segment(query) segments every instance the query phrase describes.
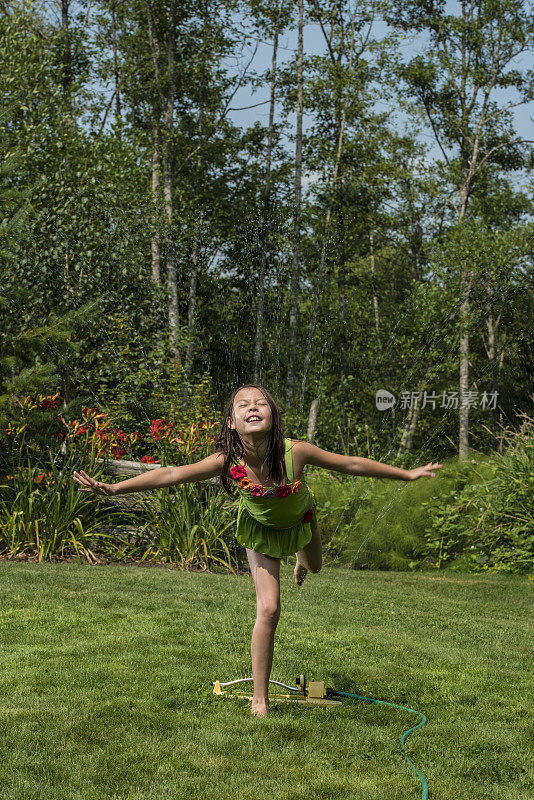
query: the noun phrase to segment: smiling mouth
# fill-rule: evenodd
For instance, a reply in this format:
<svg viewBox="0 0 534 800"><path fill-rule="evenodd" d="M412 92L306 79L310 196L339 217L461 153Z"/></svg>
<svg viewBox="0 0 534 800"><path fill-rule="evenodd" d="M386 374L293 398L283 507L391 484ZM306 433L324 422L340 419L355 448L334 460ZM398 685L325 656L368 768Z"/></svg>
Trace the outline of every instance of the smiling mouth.
<svg viewBox="0 0 534 800"><path fill-rule="evenodd" d="M246 420L247 424L249 424L262 421L261 418L257 417L252 417Z"/></svg>

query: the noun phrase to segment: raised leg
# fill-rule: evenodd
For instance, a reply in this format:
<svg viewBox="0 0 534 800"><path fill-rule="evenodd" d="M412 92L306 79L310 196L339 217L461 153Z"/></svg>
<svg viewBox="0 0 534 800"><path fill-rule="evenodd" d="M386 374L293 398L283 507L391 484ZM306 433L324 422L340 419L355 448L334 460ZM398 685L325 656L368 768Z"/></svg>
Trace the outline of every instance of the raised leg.
<svg viewBox="0 0 534 800"><path fill-rule="evenodd" d="M247 555L256 590L257 610L257 615L251 642L252 672L254 683L254 688L251 715L264 716L268 715L268 684L272 666L274 647L274 637L280 614L281 607L280 598L280 559L274 558L258 553L247 548Z"/></svg>
<svg viewBox="0 0 534 800"><path fill-rule="evenodd" d="M294 572L295 584L301 585L308 571L315 573L319 572L322 567L322 544L320 532L318 525L312 529L312 537L309 543L301 550L296 553L297 562Z"/></svg>

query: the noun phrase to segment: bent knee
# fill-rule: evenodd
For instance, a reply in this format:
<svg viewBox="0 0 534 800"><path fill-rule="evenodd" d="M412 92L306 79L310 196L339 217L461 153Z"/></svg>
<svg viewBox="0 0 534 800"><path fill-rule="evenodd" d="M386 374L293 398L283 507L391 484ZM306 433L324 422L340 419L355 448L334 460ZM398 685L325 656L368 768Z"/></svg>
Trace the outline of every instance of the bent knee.
<svg viewBox="0 0 534 800"><path fill-rule="evenodd" d="M320 572L322 568L322 562L321 564L315 565L311 567L309 571L315 574Z"/></svg>

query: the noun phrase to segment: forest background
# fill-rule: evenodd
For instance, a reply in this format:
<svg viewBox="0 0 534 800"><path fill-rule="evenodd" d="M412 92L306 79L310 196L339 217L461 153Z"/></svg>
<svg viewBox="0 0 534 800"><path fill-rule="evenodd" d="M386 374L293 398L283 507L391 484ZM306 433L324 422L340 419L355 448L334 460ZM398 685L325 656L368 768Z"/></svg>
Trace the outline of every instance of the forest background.
<svg viewBox="0 0 534 800"><path fill-rule="evenodd" d="M238 383L261 380L281 402L288 435L312 440L327 449L405 464L503 451L503 441L533 415L532 135L528 125L533 93L531 8L518 0L458 2L387 2L212 0L116 0L35 2L3 0L0 4L0 144L2 184L0 191L0 433L4 474L24 447L37 451L87 433L97 411L109 414L108 456L154 460L139 429L150 429L153 443L162 441L161 431L202 423L210 433L227 396Z"/></svg>

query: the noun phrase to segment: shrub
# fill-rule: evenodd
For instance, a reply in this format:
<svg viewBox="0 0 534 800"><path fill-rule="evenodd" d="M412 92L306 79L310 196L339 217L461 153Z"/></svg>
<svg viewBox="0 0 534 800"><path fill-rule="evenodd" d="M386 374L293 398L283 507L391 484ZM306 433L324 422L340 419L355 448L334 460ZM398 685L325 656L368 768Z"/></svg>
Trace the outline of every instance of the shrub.
<svg viewBox="0 0 534 800"><path fill-rule="evenodd" d="M532 571L534 564L534 444L533 440L534 420L523 414L524 420L519 431L507 430L504 434L507 445L503 455L496 454L486 463L483 471L477 471L479 480L474 483L468 483L459 490L452 491L426 504L431 515L432 526L425 536L426 545L423 554L431 566L439 569L444 566L461 571L484 572L509 572L526 573Z"/></svg>

